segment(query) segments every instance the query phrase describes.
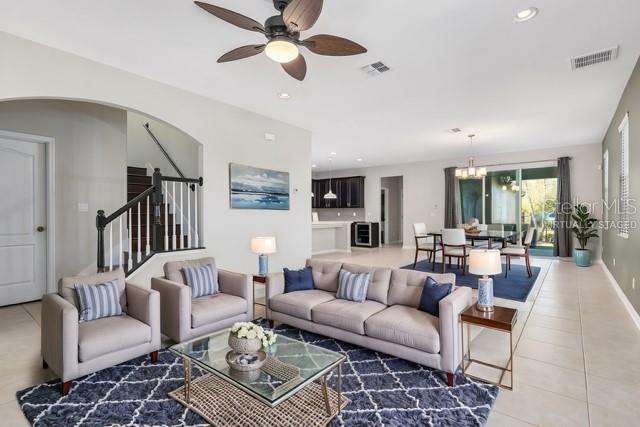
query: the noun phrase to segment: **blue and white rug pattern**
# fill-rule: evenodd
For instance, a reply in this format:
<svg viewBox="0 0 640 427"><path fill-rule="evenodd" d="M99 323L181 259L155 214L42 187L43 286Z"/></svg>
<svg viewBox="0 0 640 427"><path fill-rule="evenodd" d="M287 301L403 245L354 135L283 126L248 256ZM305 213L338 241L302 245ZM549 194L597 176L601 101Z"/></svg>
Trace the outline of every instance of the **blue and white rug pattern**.
<svg viewBox="0 0 640 427"><path fill-rule="evenodd" d="M456 387L447 387L443 373L403 360L339 341L286 326L279 326L278 333L342 353L349 359L343 366L343 392L351 402L329 426L479 426L485 424L498 393L497 387L466 379L461 375L456 375ZM183 382L182 360L167 350L163 350L156 364L152 364L148 357L142 357L78 379L67 396L60 396L60 382L54 381L35 386L17 393L17 399L26 417L34 426L146 426L207 426L203 419L168 397L167 393L181 386ZM333 374L328 381L334 388L336 378ZM202 371L194 366L194 376L202 375Z"/></svg>

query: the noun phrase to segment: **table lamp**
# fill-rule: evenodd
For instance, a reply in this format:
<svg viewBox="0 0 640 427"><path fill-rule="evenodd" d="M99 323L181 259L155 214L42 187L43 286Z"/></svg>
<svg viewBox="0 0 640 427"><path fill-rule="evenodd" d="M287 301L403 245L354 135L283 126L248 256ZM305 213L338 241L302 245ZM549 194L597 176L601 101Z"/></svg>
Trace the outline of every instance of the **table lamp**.
<svg viewBox="0 0 640 427"><path fill-rule="evenodd" d="M482 276L478 281L478 298L477 309L486 312L494 312L493 278L488 277L491 275L500 274L502 270L500 251L487 249L483 250L471 250L469 257L469 273Z"/></svg>
<svg viewBox="0 0 640 427"><path fill-rule="evenodd" d="M259 275L266 275L268 272L268 254L276 253L276 241L275 237L254 237L251 241L251 248L252 252L259 255Z"/></svg>

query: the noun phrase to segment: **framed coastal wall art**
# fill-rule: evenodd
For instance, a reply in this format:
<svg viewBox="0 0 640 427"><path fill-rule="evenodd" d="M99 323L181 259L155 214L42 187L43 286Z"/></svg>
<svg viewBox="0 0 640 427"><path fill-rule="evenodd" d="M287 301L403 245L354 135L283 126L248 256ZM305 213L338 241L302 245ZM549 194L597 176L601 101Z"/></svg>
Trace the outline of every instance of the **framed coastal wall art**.
<svg viewBox="0 0 640 427"><path fill-rule="evenodd" d="M288 172L284 172L231 163L229 164L230 187L230 205L232 209L286 210L290 210L290 180Z"/></svg>

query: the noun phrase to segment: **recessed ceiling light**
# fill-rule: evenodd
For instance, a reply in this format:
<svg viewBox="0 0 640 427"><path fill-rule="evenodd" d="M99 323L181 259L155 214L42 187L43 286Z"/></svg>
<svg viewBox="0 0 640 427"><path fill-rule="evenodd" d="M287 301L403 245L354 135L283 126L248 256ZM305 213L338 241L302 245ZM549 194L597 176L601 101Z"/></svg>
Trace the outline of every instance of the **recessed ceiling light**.
<svg viewBox="0 0 640 427"><path fill-rule="evenodd" d="M338 154L335 152L330 152L329 155L331 156L335 156Z"/></svg>
<svg viewBox="0 0 640 427"><path fill-rule="evenodd" d="M539 11L536 7L530 7L525 9L518 12L514 18L515 22L524 22L532 19L537 15Z"/></svg>
<svg viewBox="0 0 640 427"><path fill-rule="evenodd" d="M291 95L287 92L281 92L277 94L280 99L290 99L291 97Z"/></svg>
<svg viewBox="0 0 640 427"><path fill-rule="evenodd" d="M315 168L318 166L316 164L311 164L313 165L310 167Z"/></svg>
<svg viewBox="0 0 640 427"><path fill-rule="evenodd" d="M358 162L362 162L363 160L363 158L357 158L356 161Z"/></svg>

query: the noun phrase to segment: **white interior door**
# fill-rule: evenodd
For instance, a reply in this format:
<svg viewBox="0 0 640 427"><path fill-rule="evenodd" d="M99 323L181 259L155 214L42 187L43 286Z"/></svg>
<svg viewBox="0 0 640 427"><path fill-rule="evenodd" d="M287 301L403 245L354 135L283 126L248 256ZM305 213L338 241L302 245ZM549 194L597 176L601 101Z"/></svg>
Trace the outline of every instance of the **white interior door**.
<svg viewBox="0 0 640 427"><path fill-rule="evenodd" d="M45 146L41 143L26 142L8 137L0 136L0 306L40 299L45 292L46 272L46 241Z"/></svg>

